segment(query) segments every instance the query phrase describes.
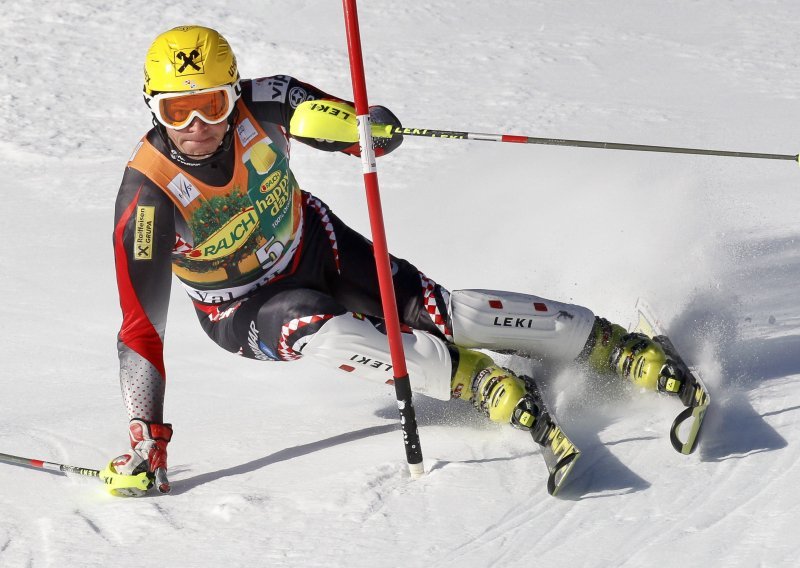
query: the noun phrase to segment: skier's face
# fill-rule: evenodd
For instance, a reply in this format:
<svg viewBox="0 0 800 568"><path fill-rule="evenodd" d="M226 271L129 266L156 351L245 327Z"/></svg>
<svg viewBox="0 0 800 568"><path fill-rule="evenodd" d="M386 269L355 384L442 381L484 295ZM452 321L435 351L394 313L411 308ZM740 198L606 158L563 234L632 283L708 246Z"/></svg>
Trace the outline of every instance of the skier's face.
<svg viewBox="0 0 800 568"><path fill-rule="evenodd" d="M196 116L189 125L182 129L166 129L167 135L181 153L191 157L199 159L210 155L215 152L222 142L228 127L227 120L211 126Z"/></svg>

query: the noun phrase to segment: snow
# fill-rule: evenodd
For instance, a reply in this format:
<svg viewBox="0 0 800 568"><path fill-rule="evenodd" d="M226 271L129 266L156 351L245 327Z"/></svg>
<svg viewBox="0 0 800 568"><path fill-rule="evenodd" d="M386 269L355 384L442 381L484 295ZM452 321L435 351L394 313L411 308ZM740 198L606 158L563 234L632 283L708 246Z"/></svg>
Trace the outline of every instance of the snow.
<svg viewBox="0 0 800 568"><path fill-rule="evenodd" d="M607 392L573 370L548 378L547 396L584 453L560 499L547 496L544 464L525 433L486 424L468 405L415 397L427 475L416 481L408 477L392 389L357 382L306 361L272 365L243 360L216 348L204 335L182 290L174 287L166 347L168 378L166 415L176 428L169 455L173 494L132 500L110 497L95 480L0 464L0 566L508 566L513 564L587 566L793 566L797 563L800 496L795 476L800 455L800 328L796 288L800 267L796 218L800 172L791 162L408 138L401 149L378 163L390 247L446 287L508 289L578 303L622 324L629 322L637 297L645 296L666 321L675 343L702 366L715 396L701 447L692 456L678 455L669 445L668 426L680 406L655 395ZM0 351L0 452L98 469L126 447L126 417L118 387L115 336L120 321L110 242L115 194L127 157L150 123L140 93L142 59L155 34L177 24L198 23L218 28L233 43L244 77L288 73L345 97L351 93L341 6L335 2L218 1L162 4L78 0L37 4L2 2L0 28L5 55L0 62L0 185L3 191ZM787 0L671 0L550 2L544 0L395 2L374 0L359 5L370 101L390 106L410 127L791 154L797 153L800 4ZM361 232L369 232L359 161L297 146L292 163L300 182Z"/></svg>

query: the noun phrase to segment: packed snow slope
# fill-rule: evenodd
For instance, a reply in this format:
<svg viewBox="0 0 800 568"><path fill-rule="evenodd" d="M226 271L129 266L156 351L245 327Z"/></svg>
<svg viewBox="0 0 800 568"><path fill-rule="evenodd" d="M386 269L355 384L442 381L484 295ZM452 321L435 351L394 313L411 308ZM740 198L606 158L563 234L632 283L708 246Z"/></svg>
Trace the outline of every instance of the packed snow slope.
<svg viewBox="0 0 800 568"><path fill-rule="evenodd" d="M543 462L526 434L487 424L470 406L415 397L427 474L414 482L407 474L392 389L356 381L306 362L268 364L244 360L217 349L202 333L184 292L174 287L166 346L168 377L166 415L176 430L169 452L173 494L132 500L110 497L96 481L0 464L0 566L85 566L549 566L796 566L800 509L800 318L798 314L800 169L791 162L408 138L401 149L378 163L390 247L446 287L509 289L582 304L625 325L642 295L660 312L676 344L702 366L715 397L702 444L693 456L680 456L669 447L668 427L680 405L655 395L611 391L573 369L547 376L547 396L584 453L560 499L547 496ZM127 158L150 121L140 94L143 55L156 33L186 22L218 27L234 45L244 77L288 73L344 97L352 95L340 3L304 0L146 3L78 0L0 3L0 141L2 201L0 232L0 452L99 469L127 446L126 417L118 387L115 337L120 319L110 247L114 198ZM370 101L390 106L408 126L562 138L796 154L800 148L800 4L791 0L589 1L370 0L359 5ZM359 160L296 146L292 164L299 180L353 227L369 232ZM525 360L510 360L520 370L537 369Z"/></svg>

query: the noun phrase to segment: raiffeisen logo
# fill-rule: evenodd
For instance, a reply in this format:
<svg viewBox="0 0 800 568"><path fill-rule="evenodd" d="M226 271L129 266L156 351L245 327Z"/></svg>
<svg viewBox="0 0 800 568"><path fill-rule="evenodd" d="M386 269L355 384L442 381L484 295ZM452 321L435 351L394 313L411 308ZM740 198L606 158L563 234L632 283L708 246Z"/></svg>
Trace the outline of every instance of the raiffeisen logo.
<svg viewBox="0 0 800 568"><path fill-rule="evenodd" d="M187 255L192 258L199 260L214 260L225 256L233 252L243 245L258 226L258 220L252 207L250 207L233 218Z"/></svg>

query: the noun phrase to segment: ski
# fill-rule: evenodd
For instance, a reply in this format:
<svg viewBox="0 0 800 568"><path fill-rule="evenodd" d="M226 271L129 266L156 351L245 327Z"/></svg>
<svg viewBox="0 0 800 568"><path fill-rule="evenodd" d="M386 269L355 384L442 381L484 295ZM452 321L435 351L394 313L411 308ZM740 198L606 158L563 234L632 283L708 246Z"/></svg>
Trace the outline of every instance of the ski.
<svg viewBox="0 0 800 568"><path fill-rule="evenodd" d="M679 398L686 408L678 414L672 424L670 431L670 441L675 450L683 454L691 454L695 449L699 440L703 420L711 401L709 392L697 367L687 364L664 332L663 326L650 307L644 300L640 299L636 303L637 320L631 331L643 333L649 336L662 347L670 359L674 362L683 378L683 382L678 393Z"/></svg>
<svg viewBox="0 0 800 568"><path fill-rule="evenodd" d="M532 397L538 411L533 425L530 431L532 438L541 448L541 452L549 473L547 484L548 493L555 497L564 485L577 460L580 456L580 451L558 424L553 414L548 408L542 396L537 382L532 377L522 376L528 392Z"/></svg>

